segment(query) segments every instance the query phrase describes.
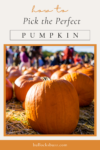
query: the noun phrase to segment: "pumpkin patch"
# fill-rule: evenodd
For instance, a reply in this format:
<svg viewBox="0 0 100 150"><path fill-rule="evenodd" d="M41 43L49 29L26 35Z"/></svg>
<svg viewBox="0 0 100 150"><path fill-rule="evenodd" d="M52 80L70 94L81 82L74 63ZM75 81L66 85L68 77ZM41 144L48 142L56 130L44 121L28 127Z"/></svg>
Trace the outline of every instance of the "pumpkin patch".
<svg viewBox="0 0 100 150"><path fill-rule="evenodd" d="M73 135L77 134L82 135L93 135L95 130L94 108L94 104L97 104L94 96L94 90L95 86L94 79L94 71L95 69L94 64L95 62L92 55L88 53L87 58L81 50L78 54L77 51L73 51L73 47L68 46L64 51L60 50L61 47L59 47L59 51L55 52L56 53L46 51L42 51L42 46L21 46L19 51L13 47L13 56L15 59L12 65L9 59L6 60L5 74L6 72L6 94L5 98L6 104L6 134L11 135L20 135L49 134L62 135L62 134L69 135ZM56 48L54 46L50 48Z"/></svg>

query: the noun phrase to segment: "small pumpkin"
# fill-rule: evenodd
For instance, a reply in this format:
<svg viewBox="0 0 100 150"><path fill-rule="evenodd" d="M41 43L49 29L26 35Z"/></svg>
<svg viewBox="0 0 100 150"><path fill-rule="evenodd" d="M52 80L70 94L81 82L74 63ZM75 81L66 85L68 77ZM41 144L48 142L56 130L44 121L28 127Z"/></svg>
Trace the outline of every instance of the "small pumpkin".
<svg viewBox="0 0 100 150"><path fill-rule="evenodd" d="M43 71L47 68L44 66L42 66L38 68L38 71Z"/></svg>
<svg viewBox="0 0 100 150"><path fill-rule="evenodd" d="M22 68L22 72L23 74L25 70L26 71L28 68L25 66L23 66Z"/></svg>
<svg viewBox="0 0 100 150"><path fill-rule="evenodd" d="M51 77L51 79L60 79L63 75L69 73L67 71L63 71L59 70L55 72L54 72Z"/></svg>
<svg viewBox="0 0 100 150"><path fill-rule="evenodd" d="M7 78L6 81L6 101L11 100L13 96L13 88L11 83Z"/></svg>
<svg viewBox="0 0 100 150"><path fill-rule="evenodd" d="M35 69L37 68L31 67L27 70L31 70L37 72L39 70Z"/></svg>
<svg viewBox="0 0 100 150"><path fill-rule="evenodd" d="M41 72L39 71L35 73L34 76L43 77L48 77L49 78L50 77L48 73L45 72Z"/></svg>
<svg viewBox="0 0 100 150"><path fill-rule="evenodd" d="M83 64L85 68L89 68L90 66L90 64L86 63Z"/></svg>
<svg viewBox="0 0 100 150"><path fill-rule="evenodd" d="M69 69L68 72L71 73L76 71L81 68L83 67L81 66L83 65L79 64L78 65Z"/></svg>
<svg viewBox="0 0 100 150"><path fill-rule="evenodd" d="M68 69L66 64L62 64L60 67L60 70L63 71L67 71Z"/></svg>
<svg viewBox="0 0 100 150"><path fill-rule="evenodd" d="M10 74L11 71L16 69L17 68L13 66L9 66L7 69L7 73L8 71Z"/></svg>
<svg viewBox="0 0 100 150"><path fill-rule="evenodd" d="M52 74L52 71L49 69L45 69L40 71L40 72L44 73L50 78Z"/></svg>
<svg viewBox="0 0 100 150"><path fill-rule="evenodd" d="M15 95L18 100L22 102L24 102L26 95L30 87L36 83L44 81L38 77L36 77L33 75L24 75L22 76L21 76L16 80L14 85Z"/></svg>
<svg viewBox="0 0 100 150"><path fill-rule="evenodd" d="M55 67L54 65L52 69L55 71L59 70L60 68L60 66L59 65L55 65Z"/></svg>
<svg viewBox="0 0 100 150"><path fill-rule="evenodd" d="M64 80L48 80L40 83L38 83L32 86L29 90L26 96L25 103L26 116L32 128L40 133L49 134L69 134L73 132L77 125L79 118L79 102L77 93L73 85L70 83Z"/></svg>
<svg viewBox="0 0 100 150"><path fill-rule="evenodd" d="M31 74L29 75L33 75L37 72L34 70L29 69L23 72L25 73L22 74L26 75Z"/></svg>
<svg viewBox="0 0 100 150"><path fill-rule="evenodd" d="M9 81L12 83L14 83L17 78L22 75L20 71L19 70L13 69L10 73L8 77Z"/></svg>
<svg viewBox="0 0 100 150"><path fill-rule="evenodd" d="M80 106L87 106L93 101L94 97L94 84L91 78L84 74L76 72L72 72L74 73L67 74L60 78L66 80L73 84L74 88L75 87L79 97L79 102Z"/></svg>
<svg viewBox="0 0 100 150"><path fill-rule="evenodd" d="M85 74L90 77L91 77L91 78L94 82L94 68L93 67L87 68L86 69L84 68L76 70L81 73Z"/></svg>

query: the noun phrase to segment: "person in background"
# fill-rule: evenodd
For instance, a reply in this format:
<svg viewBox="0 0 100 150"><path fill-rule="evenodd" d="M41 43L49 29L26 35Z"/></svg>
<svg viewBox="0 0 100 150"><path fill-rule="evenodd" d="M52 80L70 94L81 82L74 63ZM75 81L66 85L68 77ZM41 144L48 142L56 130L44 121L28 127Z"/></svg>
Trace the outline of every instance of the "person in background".
<svg viewBox="0 0 100 150"><path fill-rule="evenodd" d="M34 66L35 60L35 58L34 58L36 55L36 53L33 47L34 46L30 46L28 50L28 54L31 59L30 60L30 66Z"/></svg>
<svg viewBox="0 0 100 150"><path fill-rule="evenodd" d="M18 48L15 49L14 58L15 66L18 66L20 63L20 53L18 49Z"/></svg>
<svg viewBox="0 0 100 150"><path fill-rule="evenodd" d="M39 66L39 61L38 60L40 56L43 62L45 66L46 64L46 62L44 57L42 53L42 46L33 46L34 51L35 49L36 55L36 60L35 67L38 68Z"/></svg>
<svg viewBox="0 0 100 150"><path fill-rule="evenodd" d="M46 62L46 66L49 66L50 64L50 58L48 57L45 58Z"/></svg>
<svg viewBox="0 0 100 150"><path fill-rule="evenodd" d="M59 52L56 52L54 55L54 59L51 63L51 66L58 65L60 65L61 61L60 62Z"/></svg>
<svg viewBox="0 0 100 150"><path fill-rule="evenodd" d="M54 55L51 55L50 58L50 65L51 63L54 59Z"/></svg>
<svg viewBox="0 0 100 150"><path fill-rule="evenodd" d="M67 64L69 64L69 46L67 46L63 53L64 53L63 57L62 58L62 63Z"/></svg>
<svg viewBox="0 0 100 150"><path fill-rule="evenodd" d="M13 64L13 59L14 53L12 49L12 46L9 46L8 49L9 54L8 59L8 66L14 65Z"/></svg>
<svg viewBox="0 0 100 150"><path fill-rule="evenodd" d="M84 59L84 63L89 63L89 58L87 54L83 55L85 56Z"/></svg>
<svg viewBox="0 0 100 150"><path fill-rule="evenodd" d="M39 67L44 65L44 63L41 57L41 54L38 59L39 63Z"/></svg>
<svg viewBox="0 0 100 150"><path fill-rule="evenodd" d="M31 59L31 58L28 53L27 54L26 47L25 46L21 46L20 51L20 58L21 62L19 68L20 72L21 71L23 66L26 66L28 69L30 67L30 63L29 59Z"/></svg>
<svg viewBox="0 0 100 150"><path fill-rule="evenodd" d="M74 56L74 47L70 47L69 50L69 64L74 63L73 54Z"/></svg>
<svg viewBox="0 0 100 150"><path fill-rule="evenodd" d="M7 51L7 47L6 49L6 66L8 64L9 52Z"/></svg>
<svg viewBox="0 0 100 150"><path fill-rule="evenodd" d="M94 66L94 55L95 54L91 53L90 60L90 64Z"/></svg>
<svg viewBox="0 0 100 150"><path fill-rule="evenodd" d="M76 54L74 59L74 63L77 64L82 63L82 60L79 54Z"/></svg>

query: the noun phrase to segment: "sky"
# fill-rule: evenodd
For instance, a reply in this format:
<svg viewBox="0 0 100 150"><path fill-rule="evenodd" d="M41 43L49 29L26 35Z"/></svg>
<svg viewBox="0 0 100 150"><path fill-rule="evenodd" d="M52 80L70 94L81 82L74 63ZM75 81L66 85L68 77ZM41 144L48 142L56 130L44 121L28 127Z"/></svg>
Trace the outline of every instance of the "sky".
<svg viewBox="0 0 100 150"><path fill-rule="evenodd" d="M74 50L78 52L90 52L94 53L94 46L74 46ZM55 52L59 50L63 50L67 47L65 46L44 46L42 47L43 51L45 50L53 52Z"/></svg>

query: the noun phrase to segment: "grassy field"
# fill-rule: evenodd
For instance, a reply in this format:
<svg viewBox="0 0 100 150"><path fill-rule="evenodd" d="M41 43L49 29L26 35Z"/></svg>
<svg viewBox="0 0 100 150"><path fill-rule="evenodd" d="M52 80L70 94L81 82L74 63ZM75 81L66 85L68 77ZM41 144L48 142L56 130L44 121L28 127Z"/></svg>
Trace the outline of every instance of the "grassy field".
<svg viewBox="0 0 100 150"><path fill-rule="evenodd" d="M6 103L6 134L9 135L17 135L21 134L26 135L41 134L37 132L32 129L28 122L26 118L25 110L22 107L22 103L18 101L14 96L13 99L10 101ZM92 134L90 135L94 134L94 101L87 107L81 107L80 110L80 115L78 124L75 130L72 134Z"/></svg>

